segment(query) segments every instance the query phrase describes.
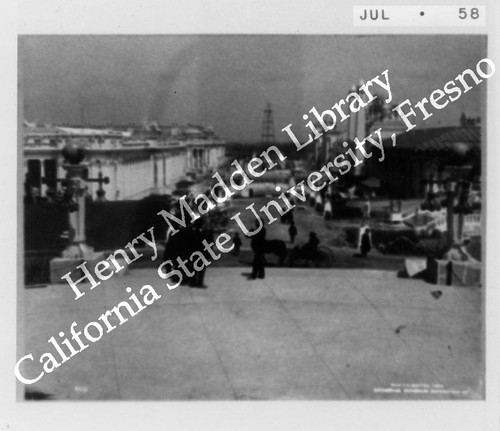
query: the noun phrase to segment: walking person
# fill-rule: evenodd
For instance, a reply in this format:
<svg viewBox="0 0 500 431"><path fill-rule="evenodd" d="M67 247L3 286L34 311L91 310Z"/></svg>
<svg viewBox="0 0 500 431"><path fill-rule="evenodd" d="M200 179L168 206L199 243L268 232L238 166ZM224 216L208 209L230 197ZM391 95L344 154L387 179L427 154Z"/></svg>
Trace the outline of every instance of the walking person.
<svg viewBox="0 0 500 431"><path fill-rule="evenodd" d="M298 232L295 224L293 220L292 221L288 230L290 238L290 243L292 243L293 244Z"/></svg>

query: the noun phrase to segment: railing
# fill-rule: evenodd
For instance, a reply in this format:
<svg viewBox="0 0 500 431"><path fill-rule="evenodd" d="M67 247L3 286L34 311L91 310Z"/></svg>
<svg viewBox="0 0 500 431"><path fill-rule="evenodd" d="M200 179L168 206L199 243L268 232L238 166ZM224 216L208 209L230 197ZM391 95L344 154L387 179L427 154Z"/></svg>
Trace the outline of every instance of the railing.
<svg viewBox="0 0 500 431"><path fill-rule="evenodd" d="M420 231L426 231L434 229L437 229L443 232L447 231L447 212L445 208L439 211L420 210L417 206L415 211L402 217L402 221ZM480 235L482 231L482 213L465 214L464 219L463 234L467 236Z"/></svg>

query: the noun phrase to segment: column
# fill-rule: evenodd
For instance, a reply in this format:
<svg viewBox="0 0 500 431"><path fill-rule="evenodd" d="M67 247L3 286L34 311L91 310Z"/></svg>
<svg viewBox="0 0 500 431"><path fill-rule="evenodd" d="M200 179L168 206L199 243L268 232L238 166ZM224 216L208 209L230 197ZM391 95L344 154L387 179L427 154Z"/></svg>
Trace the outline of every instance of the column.
<svg viewBox="0 0 500 431"><path fill-rule="evenodd" d="M129 174L127 180L129 190L128 191L128 196L130 197L135 191L135 186L136 182L134 181L135 179L135 161L131 160L128 168Z"/></svg>
<svg viewBox="0 0 500 431"><path fill-rule="evenodd" d="M356 137L360 140L364 140L366 133L366 109L362 108L357 114L356 123L356 133L355 137ZM362 163L355 167L354 168L354 175L358 176L362 174L364 169L365 163ZM356 157L360 160L364 160L362 153L358 150L355 150ZM357 90L358 95L360 90Z"/></svg>
<svg viewBox="0 0 500 431"><path fill-rule="evenodd" d="M114 189L110 194L106 196L108 200L117 200L120 198L121 188L121 178L122 174L121 169L122 171L121 163L119 159L118 159L114 162L115 166L115 170L116 176L115 174L116 181Z"/></svg>
<svg viewBox="0 0 500 431"><path fill-rule="evenodd" d="M162 169L163 175L163 182L162 180L163 186L165 186L167 185L166 174L166 156L167 155L163 154L162 161L162 165L163 171Z"/></svg>
<svg viewBox="0 0 500 431"><path fill-rule="evenodd" d="M45 160L41 159L40 160L40 179L41 177L40 197L44 198L47 190L47 185L43 183L45 182L43 180L45 176L45 163L44 165Z"/></svg>
<svg viewBox="0 0 500 431"><path fill-rule="evenodd" d="M126 178L128 177L128 173L127 168L128 170L128 162L124 160L123 159L121 166L121 183L120 192L121 200L125 199L127 195L128 191L127 186L127 182Z"/></svg>
<svg viewBox="0 0 500 431"><path fill-rule="evenodd" d="M103 187L106 191L105 197L109 200L116 200L117 194L117 192L119 188L119 173L118 160L117 162L116 160L112 162L113 170L113 176L112 180L110 177L109 190L106 190L106 185L103 185Z"/></svg>
<svg viewBox="0 0 500 431"><path fill-rule="evenodd" d="M62 179L66 177L66 170L62 167L63 161L62 157L58 157L57 162L57 178L58 178ZM57 182L57 190L62 190L62 187L60 182Z"/></svg>
<svg viewBox="0 0 500 431"><path fill-rule="evenodd" d="M138 175L140 179L139 184L137 191L137 193L141 193L145 188L146 178L145 180L144 169L144 163L142 159L137 160L137 167Z"/></svg>
<svg viewBox="0 0 500 431"><path fill-rule="evenodd" d="M134 175L136 179L135 185L136 185L134 192L134 195L138 194L141 190L143 186L143 178L141 170L141 165L140 160L136 160L134 163Z"/></svg>

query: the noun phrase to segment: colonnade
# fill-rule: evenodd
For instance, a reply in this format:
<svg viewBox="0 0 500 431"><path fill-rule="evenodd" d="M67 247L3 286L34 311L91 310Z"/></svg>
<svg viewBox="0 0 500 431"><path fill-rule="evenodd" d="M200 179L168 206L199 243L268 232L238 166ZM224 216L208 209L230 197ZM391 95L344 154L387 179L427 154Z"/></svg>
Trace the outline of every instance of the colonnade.
<svg viewBox="0 0 500 431"><path fill-rule="evenodd" d="M191 170L195 170L214 169L218 167L221 163L225 156L225 150L223 146L195 146L187 148L187 168Z"/></svg>
<svg viewBox="0 0 500 431"><path fill-rule="evenodd" d="M86 158L82 163L87 165L89 178L97 179L100 173L105 177L109 177L109 183L104 185L105 199L110 200L139 199L148 195L153 192L164 193L171 193L175 188L175 184L184 177L186 171L192 170L209 171L214 170L222 163L225 153L223 145L217 146L208 145L192 147L188 145L183 148L154 149L147 151L142 150L114 151L109 151L90 150ZM30 179L31 185L40 189L40 195L44 197L48 187L40 179L47 176L46 165L52 164L52 177L65 178L66 172L62 167L64 160L59 153L43 155L33 154L25 155L24 168ZM88 192L94 199L100 186L97 182L88 182ZM57 188L61 187L59 182Z"/></svg>

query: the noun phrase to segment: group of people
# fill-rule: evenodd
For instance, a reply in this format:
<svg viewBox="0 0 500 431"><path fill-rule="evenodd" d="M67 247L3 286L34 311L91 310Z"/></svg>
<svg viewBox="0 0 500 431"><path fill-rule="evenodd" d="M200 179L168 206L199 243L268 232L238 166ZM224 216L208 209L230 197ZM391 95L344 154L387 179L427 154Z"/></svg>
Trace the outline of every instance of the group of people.
<svg viewBox="0 0 500 431"><path fill-rule="evenodd" d="M367 257L372 248L371 231L367 226L366 228L360 230L360 247L361 257ZM320 241L315 232L309 232L309 242L300 248L304 255L315 256L317 252ZM298 231L294 220L293 213L292 213L287 219L281 218L283 223L289 222L290 224L288 230L291 245L294 244ZM363 207L363 216L365 221L370 218L370 214L371 210L368 196Z"/></svg>
<svg viewBox="0 0 500 431"><path fill-rule="evenodd" d="M249 279L265 279L265 265L266 261L265 256L266 252L273 252L266 249L266 230L264 226L258 231L259 232L250 238L251 248L253 252L252 271ZM314 232L310 232L308 242L299 248L302 255L312 259L316 258L318 254L318 248L320 241L316 233ZM293 245L297 233L297 229L292 218L289 228L290 241ZM234 234L233 241L235 245L236 253L238 253L241 245L241 239L238 233Z"/></svg>
<svg viewBox="0 0 500 431"><path fill-rule="evenodd" d="M203 239L211 243L214 239L213 231L203 219L199 219L190 225L182 229L174 236L168 230L166 236L164 260L171 260L175 264L177 256L186 261L191 256L194 251L199 251L203 249ZM251 247L253 252L252 271L249 279L264 279L265 275L266 231L264 225L258 230L259 226L256 222L256 227L257 233L249 238ZM300 254L312 259L318 254L318 248L320 240L315 232L310 232L308 242L300 247ZM193 271L195 276L184 278L182 284L186 284L193 288L206 288L204 281L206 267L200 271ZM370 228L365 228L360 239L360 245L361 257L366 257L372 248ZM298 232L293 216L288 220L290 223L288 230L291 244L294 244ZM234 254L238 256L242 243L242 239L237 231L233 236Z"/></svg>
<svg viewBox="0 0 500 431"><path fill-rule="evenodd" d="M214 238L213 231L203 219L199 219L179 231L176 235L172 235L171 231L167 229L165 245L164 261L170 260L175 263L178 256L184 260L188 260L192 253L203 249L203 240L207 240L207 242L213 242ZM191 268L190 269L195 275L191 277L184 277L181 284L186 284L193 288L206 288L204 281L206 266L200 271L196 271Z"/></svg>

